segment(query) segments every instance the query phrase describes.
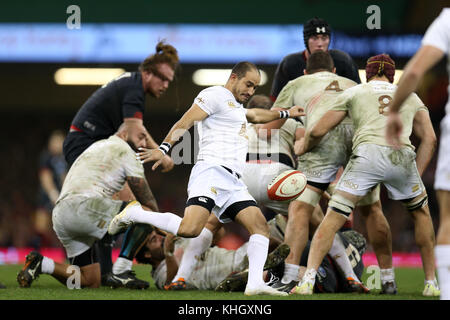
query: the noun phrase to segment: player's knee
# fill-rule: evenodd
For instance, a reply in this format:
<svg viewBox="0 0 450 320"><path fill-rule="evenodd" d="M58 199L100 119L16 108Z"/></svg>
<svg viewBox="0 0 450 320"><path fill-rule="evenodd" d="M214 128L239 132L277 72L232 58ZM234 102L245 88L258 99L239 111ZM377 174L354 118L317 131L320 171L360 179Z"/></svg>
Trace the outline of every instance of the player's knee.
<svg viewBox="0 0 450 320"><path fill-rule="evenodd" d="M355 205L352 201L337 193L338 194L335 193L331 198L328 205L330 209L347 217L349 216L354 209Z"/></svg>
<svg viewBox="0 0 450 320"><path fill-rule="evenodd" d="M289 209L288 215L288 219L291 220L300 221L302 220L309 221L312 215L312 213L314 209L315 208L310 205L305 203L304 202L295 200L296 201L291 202Z"/></svg>
<svg viewBox="0 0 450 320"><path fill-rule="evenodd" d="M203 228L203 226L199 225L191 224L187 224L182 221L178 230L177 235L178 236L186 238L193 238L198 236Z"/></svg>

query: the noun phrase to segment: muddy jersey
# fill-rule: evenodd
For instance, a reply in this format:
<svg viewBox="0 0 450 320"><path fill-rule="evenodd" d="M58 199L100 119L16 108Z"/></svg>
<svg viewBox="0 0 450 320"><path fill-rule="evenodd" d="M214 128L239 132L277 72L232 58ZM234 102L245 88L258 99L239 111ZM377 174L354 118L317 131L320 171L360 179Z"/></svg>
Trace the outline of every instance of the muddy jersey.
<svg viewBox="0 0 450 320"><path fill-rule="evenodd" d="M368 83L358 85L347 90L339 96L333 104L332 109L340 111L347 111L354 124L353 151L359 144L375 144L385 146L389 146L385 137L385 131L389 109L388 106L392 100L397 86L385 81L377 81L373 80ZM429 112L423 103L415 93L412 93L405 102L399 112L403 124L403 128L400 139L402 145L407 146L415 150L409 138L412 132L413 126L413 122L416 112L423 110Z"/></svg>
<svg viewBox="0 0 450 320"><path fill-rule="evenodd" d="M304 118L305 122L305 126L308 131L330 108L330 104L346 89L355 86L356 82L327 71L302 76L289 82L283 89L274 104L274 107L289 108L295 105L301 106L305 108L306 117ZM347 119L346 122L351 123L351 119Z"/></svg>
<svg viewBox="0 0 450 320"><path fill-rule="evenodd" d="M111 198L114 194L122 189L125 183L127 177L134 177L145 178L143 165L136 159L135 153L128 143L114 135L109 138L95 142L79 156L72 166L67 175L58 201L73 196L100 197Z"/></svg>
<svg viewBox="0 0 450 320"><path fill-rule="evenodd" d="M248 267L248 260L246 256L247 248L247 243L236 250L229 250L215 246L208 249L200 256L196 258L197 260L191 275L186 281L187 286L189 289L212 290L224 279L232 272L239 272ZM157 288L162 289L166 282L167 274L167 266L164 259L152 272L152 276L155 282ZM190 239L182 238L175 243L175 253L179 250L186 249Z"/></svg>

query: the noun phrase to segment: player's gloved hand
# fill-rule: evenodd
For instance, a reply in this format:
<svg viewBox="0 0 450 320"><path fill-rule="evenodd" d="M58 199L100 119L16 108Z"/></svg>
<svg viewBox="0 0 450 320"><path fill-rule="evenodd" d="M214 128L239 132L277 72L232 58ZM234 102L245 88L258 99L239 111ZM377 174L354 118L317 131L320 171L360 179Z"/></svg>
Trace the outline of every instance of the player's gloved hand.
<svg viewBox="0 0 450 320"><path fill-rule="evenodd" d="M402 132L403 127L401 119L398 112L389 112L387 120L386 129L386 141L396 149L400 148L401 144L400 140L400 136Z"/></svg>
<svg viewBox="0 0 450 320"><path fill-rule="evenodd" d="M164 158L163 156L162 162L161 164L163 169L162 170L163 173L167 172L173 169L174 165L174 163L171 157L167 155Z"/></svg>
<svg viewBox="0 0 450 320"><path fill-rule="evenodd" d="M166 155L159 149L154 149L138 148L139 152L136 154L137 160L138 160L143 164L149 162L155 161L155 163L152 167L152 170L155 170L163 161Z"/></svg>

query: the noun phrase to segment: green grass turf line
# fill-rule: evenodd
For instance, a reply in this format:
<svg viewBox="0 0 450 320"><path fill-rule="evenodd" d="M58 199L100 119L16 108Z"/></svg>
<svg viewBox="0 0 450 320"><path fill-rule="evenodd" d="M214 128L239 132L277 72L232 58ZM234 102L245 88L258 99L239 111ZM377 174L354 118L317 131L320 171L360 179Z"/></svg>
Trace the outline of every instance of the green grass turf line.
<svg viewBox="0 0 450 320"><path fill-rule="evenodd" d="M7 286L7 289L0 289L0 300L438 300L438 297L434 298L422 297L422 291L424 286L423 279L424 275L422 269L416 268L395 268L396 278L399 293L394 296L379 295L379 290L374 290L369 294L364 295L352 294L317 294L310 296L300 296L296 295L285 297L261 296L246 297L242 292L230 293L222 293L211 291L163 291L156 289L150 275L151 267L140 265L134 266L137 277L150 282L150 288L146 290L112 289L104 287L97 289L70 290L50 276L43 274L32 284L31 288L19 288L16 279L17 274L22 266L16 265L0 265L0 282ZM365 272L362 279L365 283L370 275Z"/></svg>

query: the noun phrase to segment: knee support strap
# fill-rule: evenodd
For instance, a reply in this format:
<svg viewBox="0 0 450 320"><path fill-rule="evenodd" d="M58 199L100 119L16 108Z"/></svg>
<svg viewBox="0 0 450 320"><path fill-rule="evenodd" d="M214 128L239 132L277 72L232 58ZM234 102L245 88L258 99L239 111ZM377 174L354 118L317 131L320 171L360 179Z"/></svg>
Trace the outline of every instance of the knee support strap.
<svg viewBox="0 0 450 320"><path fill-rule="evenodd" d="M402 201L406 208L409 212L412 212L418 209L422 208L428 204L428 197L426 193L424 193L418 197L410 199L402 200Z"/></svg>
<svg viewBox="0 0 450 320"><path fill-rule="evenodd" d="M309 204L314 207L319 203L321 196L321 194L307 187L306 188L301 195L297 198L295 200L304 202L305 203Z"/></svg>
<svg viewBox="0 0 450 320"><path fill-rule="evenodd" d="M355 205L353 202L338 194L333 194L329 202L329 207L333 210L348 217L354 209Z"/></svg>

